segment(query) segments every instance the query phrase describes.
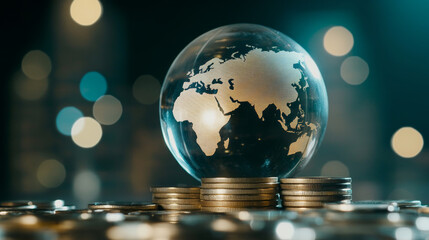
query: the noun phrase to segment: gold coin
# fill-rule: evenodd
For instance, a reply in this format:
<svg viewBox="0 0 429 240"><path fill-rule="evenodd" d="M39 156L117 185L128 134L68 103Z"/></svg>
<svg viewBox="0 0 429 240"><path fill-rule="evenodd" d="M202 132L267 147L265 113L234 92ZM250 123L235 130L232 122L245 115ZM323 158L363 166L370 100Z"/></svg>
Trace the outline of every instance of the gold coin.
<svg viewBox="0 0 429 240"><path fill-rule="evenodd" d="M279 184L275 183L230 183L232 184L226 183L202 183L201 188L204 189L248 189L267 188L277 188Z"/></svg>
<svg viewBox="0 0 429 240"><path fill-rule="evenodd" d="M297 201L289 202L283 201L282 204L283 206L288 207L323 207L324 205L324 203L323 202L319 202L313 201L315 202L305 201Z"/></svg>
<svg viewBox="0 0 429 240"><path fill-rule="evenodd" d="M266 177L246 178L236 178L222 177L218 177L216 178L203 178L201 179L202 183L278 183L278 178L276 177Z"/></svg>
<svg viewBox="0 0 429 240"><path fill-rule="evenodd" d="M283 196L281 197L283 201L318 201L322 202L333 201L350 200L352 199L352 195L328 195L324 196Z"/></svg>
<svg viewBox="0 0 429 240"><path fill-rule="evenodd" d="M352 190L349 188L345 188L347 189L342 189L326 191L317 191L293 190L283 190L281 191L281 195L285 195L290 196L288 195L307 196L315 196L334 195L350 195L352 194Z"/></svg>
<svg viewBox="0 0 429 240"><path fill-rule="evenodd" d="M240 195L259 194L273 194L277 193L277 189L275 188L261 188L259 189L201 189L201 194L206 194L213 195L217 194L224 195Z"/></svg>
<svg viewBox="0 0 429 240"><path fill-rule="evenodd" d="M200 188L198 187L151 187L150 190L153 193L188 193L199 194L200 192Z"/></svg>
<svg viewBox="0 0 429 240"><path fill-rule="evenodd" d="M318 177L312 177L292 178L284 178L280 179L280 182L283 183L304 184L313 183L351 183L352 179L349 177L324 177L320 176Z"/></svg>
<svg viewBox="0 0 429 240"><path fill-rule="evenodd" d="M195 194L177 193L153 193L152 196L158 199L163 198L161 199L168 198L172 198L189 199L198 199L200 198L200 194Z"/></svg>
<svg viewBox="0 0 429 240"><path fill-rule="evenodd" d="M102 209L103 210L125 210L129 211L131 210L135 211L140 210L157 210L158 206L157 204L149 203L145 203L125 202L95 202L97 203L87 205L89 206L87 207L92 210Z"/></svg>
<svg viewBox="0 0 429 240"><path fill-rule="evenodd" d="M160 204L195 204L200 204L200 199L180 199L176 198L162 199L158 199L154 198L151 200L155 203Z"/></svg>
<svg viewBox="0 0 429 240"><path fill-rule="evenodd" d="M273 200L277 198L278 197L274 194L270 194L246 195L206 195L202 194L201 196L201 200L221 201L244 201L263 200Z"/></svg>
<svg viewBox="0 0 429 240"><path fill-rule="evenodd" d="M425 207L420 207L418 210L419 213L425 214L429 214L429 207L427 206L423 206Z"/></svg>
<svg viewBox="0 0 429 240"><path fill-rule="evenodd" d="M208 201L202 200L201 202L201 206L208 207L257 207L262 207L275 206L278 202L274 200L268 201Z"/></svg>
<svg viewBox="0 0 429 240"><path fill-rule="evenodd" d="M285 207L323 207L326 202L318 202L314 201L310 202L311 201L297 201L289 202L283 201L282 204ZM350 203L350 201L348 200L345 200L341 201L337 201L334 203Z"/></svg>
<svg viewBox="0 0 429 240"><path fill-rule="evenodd" d="M285 207L286 210L290 211L294 211L301 212L315 210L316 210L321 208L313 207Z"/></svg>
<svg viewBox="0 0 429 240"><path fill-rule="evenodd" d="M289 184L280 184L281 189L284 190L334 190L338 189L351 188L351 184L349 183L326 184L316 184L318 183L310 184L293 184L287 183Z"/></svg>
<svg viewBox="0 0 429 240"><path fill-rule="evenodd" d="M165 210L199 210L201 209L201 205L197 204L160 204L161 208Z"/></svg>
<svg viewBox="0 0 429 240"><path fill-rule="evenodd" d="M264 210L271 209L275 209L275 206L263 207L254 208L246 207L208 207L202 206L201 209L202 211L211 212L221 212L219 213L226 212L244 211L255 210L259 210L263 209Z"/></svg>

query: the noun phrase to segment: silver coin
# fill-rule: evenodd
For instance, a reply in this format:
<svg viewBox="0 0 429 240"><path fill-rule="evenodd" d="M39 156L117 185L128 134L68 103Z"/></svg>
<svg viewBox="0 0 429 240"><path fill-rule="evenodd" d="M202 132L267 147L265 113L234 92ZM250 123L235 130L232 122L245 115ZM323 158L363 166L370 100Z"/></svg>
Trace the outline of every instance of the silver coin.
<svg viewBox="0 0 429 240"><path fill-rule="evenodd" d="M361 201L356 201L353 203L361 204L359 203L366 204L390 204L395 203L400 207L408 207L417 206L421 206L421 201L419 200L365 200Z"/></svg>
<svg viewBox="0 0 429 240"><path fill-rule="evenodd" d="M350 203L345 203L347 204L339 203L341 204L333 203L325 203L324 206L327 209L335 211L346 212L395 212L399 210L399 209L398 205L394 203L390 204L386 204L374 203L375 204L367 203L357 203L354 202Z"/></svg>
<svg viewBox="0 0 429 240"><path fill-rule="evenodd" d="M278 178L276 177L266 177L246 178L235 178L223 177L219 177L217 178L203 178L201 179L202 183L278 183Z"/></svg>
<svg viewBox="0 0 429 240"><path fill-rule="evenodd" d="M351 183L352 179L349 177L330 177L316 176L315 177L311 177L291 178L284 178L280 179L280 183L292 183L299 184L318 183Z"/></svg>

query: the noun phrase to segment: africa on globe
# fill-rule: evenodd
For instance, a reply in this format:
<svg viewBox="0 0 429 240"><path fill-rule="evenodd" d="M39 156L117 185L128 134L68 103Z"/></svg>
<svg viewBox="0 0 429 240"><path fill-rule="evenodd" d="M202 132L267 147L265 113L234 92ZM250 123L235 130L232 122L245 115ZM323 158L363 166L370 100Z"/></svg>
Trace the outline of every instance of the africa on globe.
<svg viewBox="0 0 429 240"><path fill-rule="evenodd" d="M205 177L263 177L272 176L283 177L292 176L306 165L322 140L327 123L328 109L326 88L318 68L307 52L293 40L278 31L263 26L252 24L235 24L217 28L201 35L184 48L174 61L167 74L161 90L160 110L161 128L168 147L178 162L189 174L198 179Z"/></svg>

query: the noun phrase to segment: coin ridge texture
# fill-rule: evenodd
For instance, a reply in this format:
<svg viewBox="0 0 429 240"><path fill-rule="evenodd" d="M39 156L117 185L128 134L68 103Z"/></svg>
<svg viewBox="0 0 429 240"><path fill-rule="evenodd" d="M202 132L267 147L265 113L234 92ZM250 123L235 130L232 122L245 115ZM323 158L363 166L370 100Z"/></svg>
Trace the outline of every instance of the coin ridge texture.
<svg viewBox="0 0 429 240"><path fill-rule="evenodd" d="M198 187L151 187L150 190L153 193L194 193L199 194L200 192L200 188Z"/></svg>
<svg viewBox="0 0 429 240"><path fill-rule="evenodd" d="M202 183L278 183L278 178L276 177L270 177L250 178L232 178L224 177L220 177L218 178L203 178L201 179Z"/></svg>
<svg viewBox="0 0 429 240"><path fill-rule="evenodd" d="M304 177L302 178L282 178L280 179L280 183L303 183L301 184L308 183L348 183L352 181L353 180L349 177Z"/></svg>
<svg viewBox="0 0 429 240"><path fill-rule="evenodd" d="M201 189L201 194L216 195L214 194L227 195L240 195L259 194L272 194L277 193L277 189L273 188L265 188L245 189L228 189L222 188L224 189Z"/></svg>
<svg viewBox="0 0 429 240"><path fill-rule="evenodd" d="M274 194L262 194L256 195L258 194L252 195L218 195L215 194L211 195L201 195L201 200L221 201L244 201L263 200L273 200L277 198L278 197Z"/></svg>
<svg viewBox="0 0 429 240"><path fill-rule="evenodd" d="M201 188L204 189L246 189L265 188L277 188L279 184L275 183L202 183Z"/></svg>

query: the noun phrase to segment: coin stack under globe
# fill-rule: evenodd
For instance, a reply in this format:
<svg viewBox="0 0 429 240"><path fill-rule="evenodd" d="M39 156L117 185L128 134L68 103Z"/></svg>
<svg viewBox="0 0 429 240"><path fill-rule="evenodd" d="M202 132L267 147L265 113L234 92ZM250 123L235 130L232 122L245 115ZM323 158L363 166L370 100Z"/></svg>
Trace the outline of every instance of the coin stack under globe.
<svg viewBox="0 0 429 240"><path fill-rule="evenodd" d="M285 208L295 210L305 210L313 208L322 208L325 203L346 203L352 200L351 178L347 177L346 178L334 177L304 177L302 178L286 178L280 179L281 194L282 204Z"/></svg>
<svg viewBox="0 0 429 240"><path fill-rule="evenodd" d="M214 212L224 212L237 211L251 209L271 209L276 207L277 203L278 179L277 177L254 178L232 178L221 177L217 178L202 178L201 195L201 205L203 211Z"/></svg>
<svg viewBox="0 0 429 240"><path fill-rule="evenodd" d="M200 197L200 187L151 187L152 197L152 201L160 206L163 210L184 211L201 210Z"/></svg>

